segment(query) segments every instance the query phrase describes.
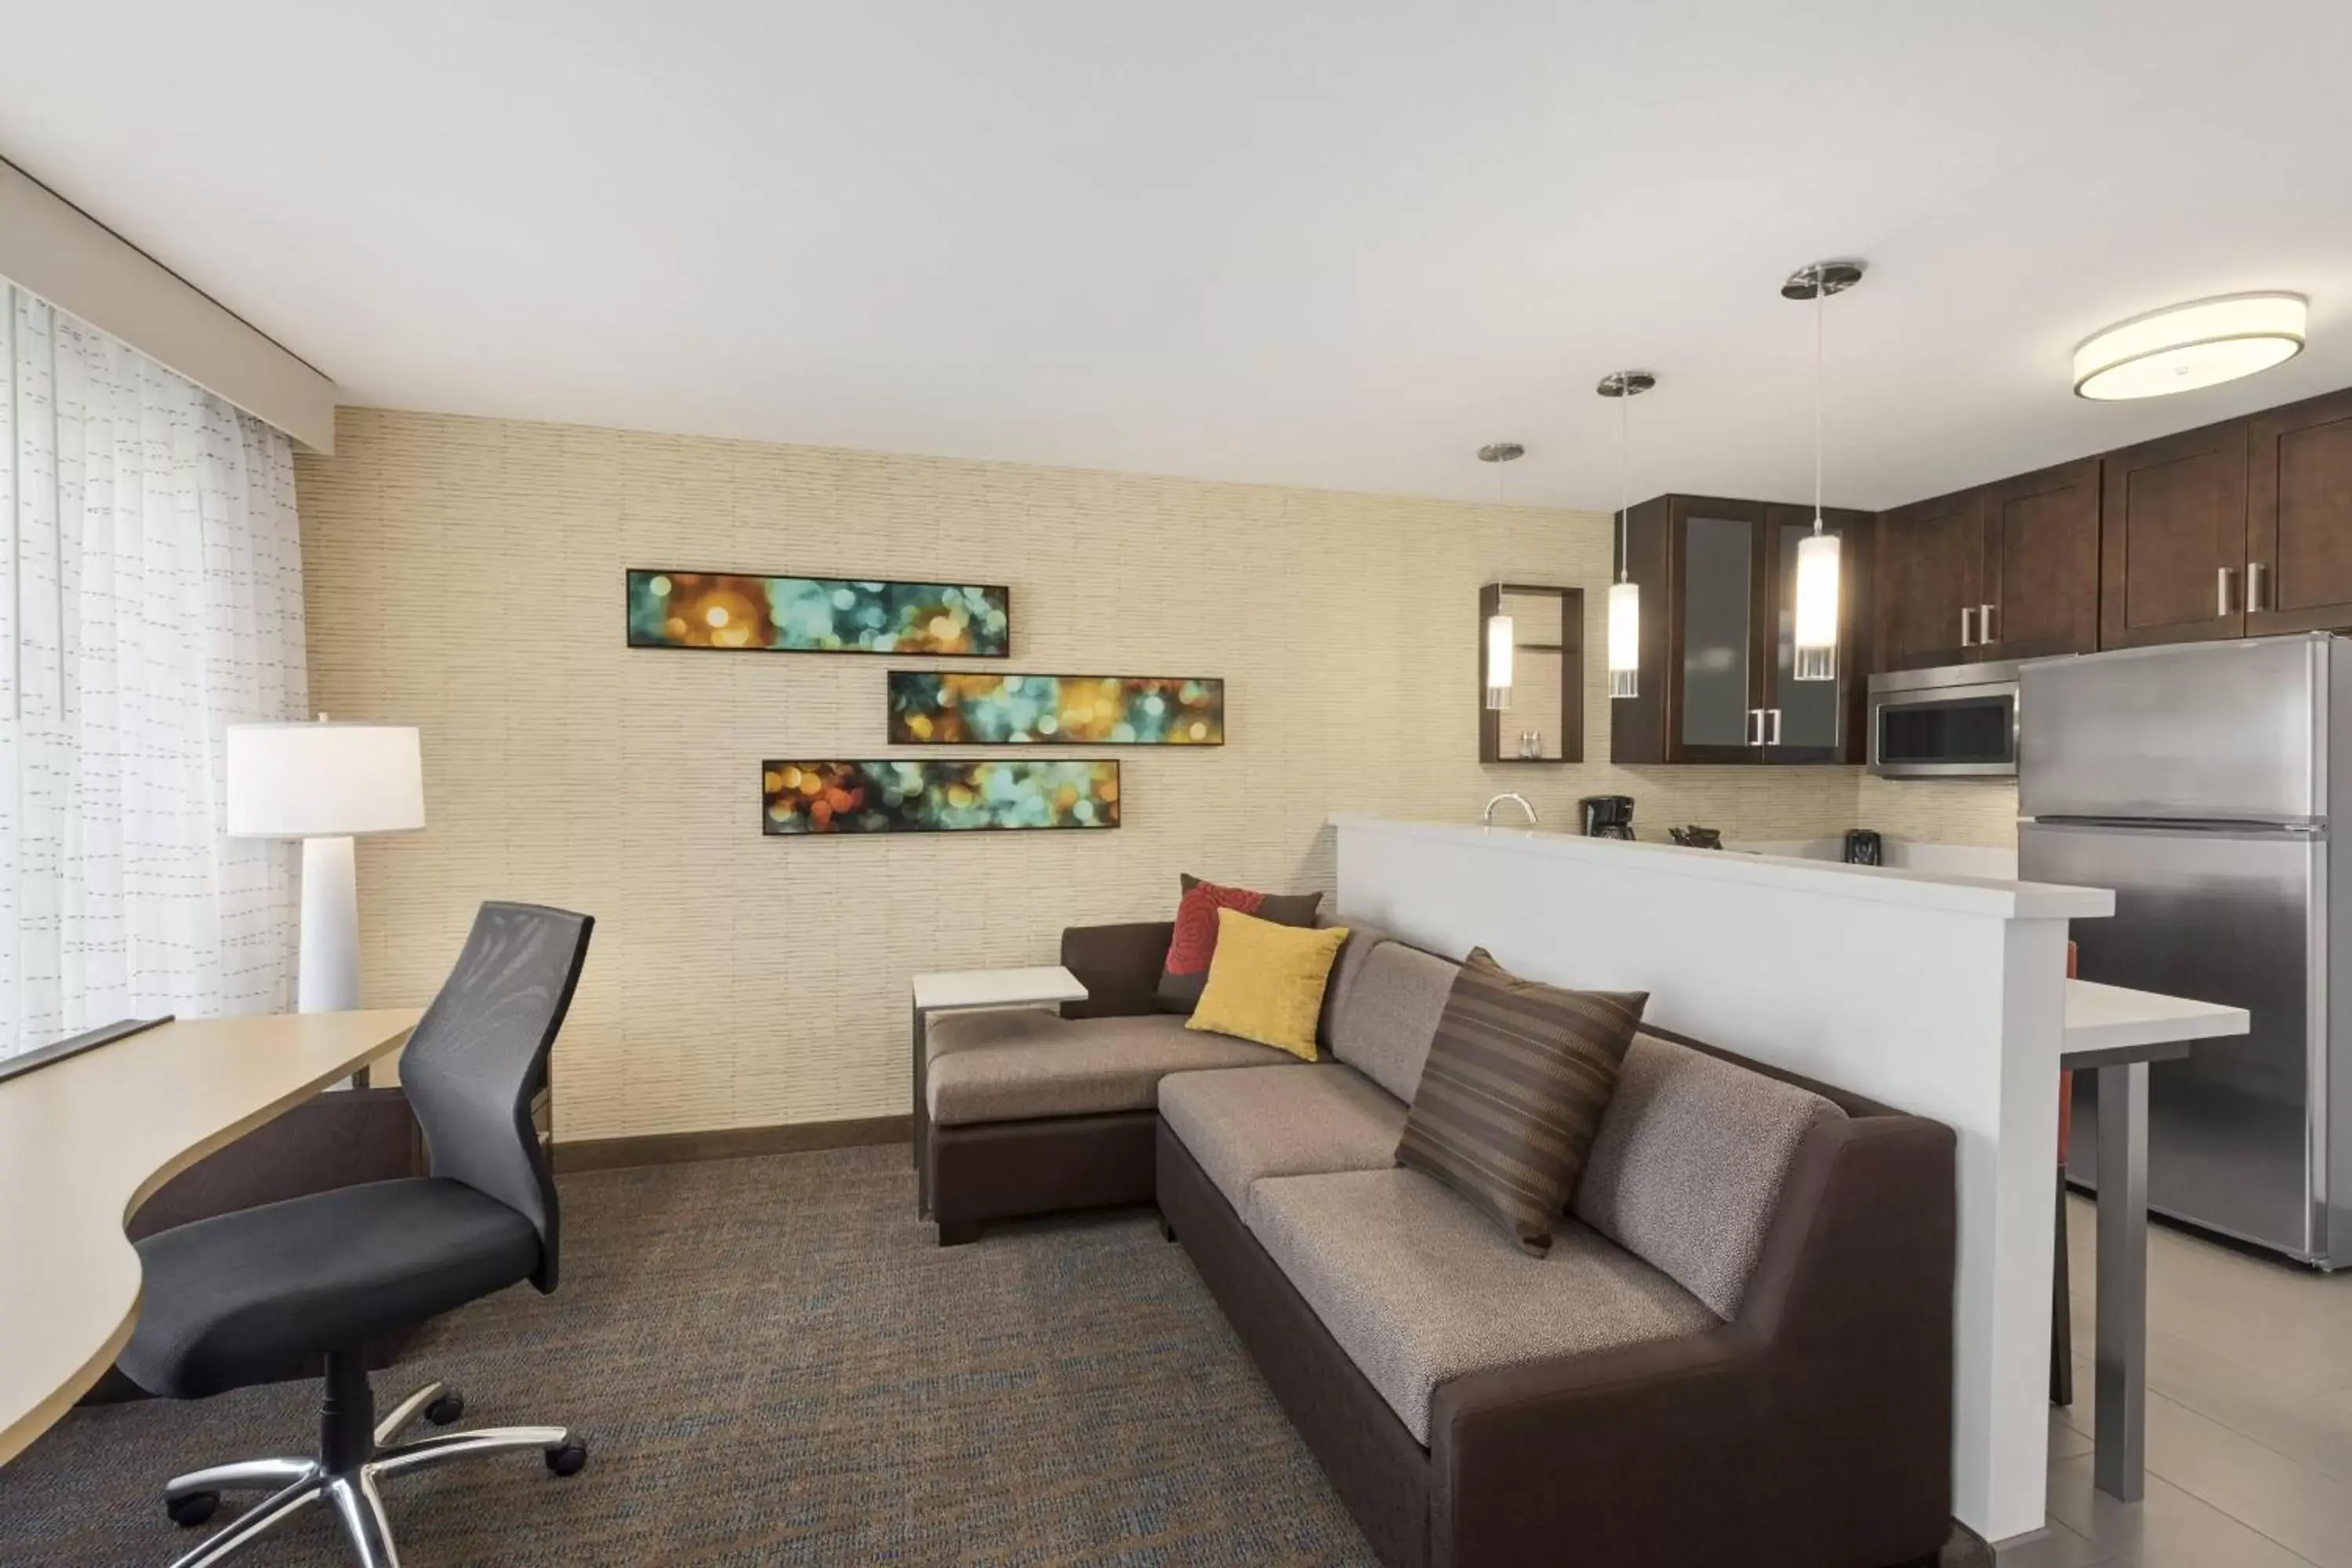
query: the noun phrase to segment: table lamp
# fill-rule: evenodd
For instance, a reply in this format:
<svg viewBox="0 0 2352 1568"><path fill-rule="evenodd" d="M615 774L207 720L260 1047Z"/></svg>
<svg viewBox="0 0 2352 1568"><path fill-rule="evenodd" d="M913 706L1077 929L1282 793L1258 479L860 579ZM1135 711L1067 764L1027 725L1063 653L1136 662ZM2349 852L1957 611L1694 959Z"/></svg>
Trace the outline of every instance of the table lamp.
<svg viewBox="0 0 2352 1568"><path fill-rule="evenodd" d="M300 938L297 1005L303 1012L352 1010L361 1005L354 836L415 830L425 826L418 729L407 726L331 722L322 713L317 722L234 724L226 729L227 832L231 837L302 839Z"/></svg>

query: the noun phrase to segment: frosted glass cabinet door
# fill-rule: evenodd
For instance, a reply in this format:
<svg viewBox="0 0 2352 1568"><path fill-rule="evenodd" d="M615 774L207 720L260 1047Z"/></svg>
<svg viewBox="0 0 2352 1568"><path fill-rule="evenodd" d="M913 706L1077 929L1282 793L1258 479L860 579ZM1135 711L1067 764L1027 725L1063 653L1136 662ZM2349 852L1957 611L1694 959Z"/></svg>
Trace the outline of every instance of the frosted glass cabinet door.
<svg viewBox="0 0 2352 1568"><path fill-rule="evenodd" d="M1695 515L1683 519L1682 626L1683 676L1679 738L1683 747L1738 750L1750 746L1754 739L1751 658L1755 645L1753 563L1756 556L1757 525L1748 520Z"/></svg>

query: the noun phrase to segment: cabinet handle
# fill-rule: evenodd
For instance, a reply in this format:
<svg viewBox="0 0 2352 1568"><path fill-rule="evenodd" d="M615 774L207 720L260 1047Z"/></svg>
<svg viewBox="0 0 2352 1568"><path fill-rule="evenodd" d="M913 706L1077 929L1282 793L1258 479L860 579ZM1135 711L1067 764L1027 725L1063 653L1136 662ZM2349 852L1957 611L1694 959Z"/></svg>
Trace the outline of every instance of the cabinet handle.
<svg viewBox="0 0 2352 1568"><path fill-rule="evenodd" d="M1994 629L1994 615L1996 606L1990 604L1979 605L1979 616L1978 626L1980 645L1990 646L1996 639Z"/></svg>
<svg viewBox="0 0 2352 1568"><path fill-rule="evenodd" d="M1752 747L1759 747L1764 744L1763 737L1765 710L1761 709L1748 710L1748 719L1747 743Z"/></svg>
<svg viewBox="0 0 2352 1568"><path fill-rule="evenodd" d="M1770 746L1778 746L1781 743L1782 710L1777 708L1769 710L1770 723L1769 740L1765 743Z"/></svg>
<svg viewBox="0 0 2352 1568"><path fill-rule="evenodd" d="M2246 607L2249 612L2266 611L2273 607L2268 601L2266 576L2267 568L2263 563L2254 562L2247 565L2247 601Z"/></svg>
<svg viewBox="0 0 2352 1568"><path fill-rule="evenodd" d="M2231 614L2231 590L2234 569L2228 566L2217 567L2217 616L2227 616Z"/></svg>
<svg viewBox="0 0 2352 1568"><path fill-rule="evenodd" d="M1972 629L1971 616L1976 613L1972 607L1963 607L1960 612L1960 647L1965 648L1975 647L1977 640Z"/></svg>

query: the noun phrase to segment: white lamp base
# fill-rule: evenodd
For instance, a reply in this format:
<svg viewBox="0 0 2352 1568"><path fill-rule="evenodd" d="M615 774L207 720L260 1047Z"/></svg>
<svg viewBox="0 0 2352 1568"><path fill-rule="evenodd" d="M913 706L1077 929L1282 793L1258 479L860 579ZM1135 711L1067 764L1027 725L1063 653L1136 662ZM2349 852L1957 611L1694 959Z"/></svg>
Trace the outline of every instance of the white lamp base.
<svg viewBox="0 0 2352 1568"><path fill-rule="evenodd" d="M298 1009L304 1013L354 1010L360 1006L359 929L353 837L302 838L300 936L298 989Z"/></svg>

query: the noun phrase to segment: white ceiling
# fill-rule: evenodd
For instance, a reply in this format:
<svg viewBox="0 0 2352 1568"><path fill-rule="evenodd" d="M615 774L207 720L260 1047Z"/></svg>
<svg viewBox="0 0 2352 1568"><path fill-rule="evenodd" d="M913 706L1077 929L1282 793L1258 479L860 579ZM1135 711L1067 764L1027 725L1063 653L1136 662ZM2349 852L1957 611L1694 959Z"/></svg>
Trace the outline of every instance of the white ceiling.
<svg viewBox="0 0 2352 1568"><path fill-rule="evenodd" d="M415 0L361 6L299 0L121 0L15 6L0 16L0 150L334 376L352 403L1381 491L1490 499L1481 441L1523 439L1507 499L1612 507L1618 489L1614 409L1590 390L1612 367L1654 366L1662 387L1635 405L1635 488L1798 498L1811 491L1810 310L1777 297L1788 270L1825 255L1868 258L1868 282L1829 305L1831 501L1875 508L2352 383L2352 6L2336 0L2000 0L1800 6L1759 0L1513 4L899 0L873 5L719 0ZM2085 405L2068 393L2068 352L2088 331L2158 305L2253 288L2310 295L2312 348L2253 381L2148 405Z"/></svg>

